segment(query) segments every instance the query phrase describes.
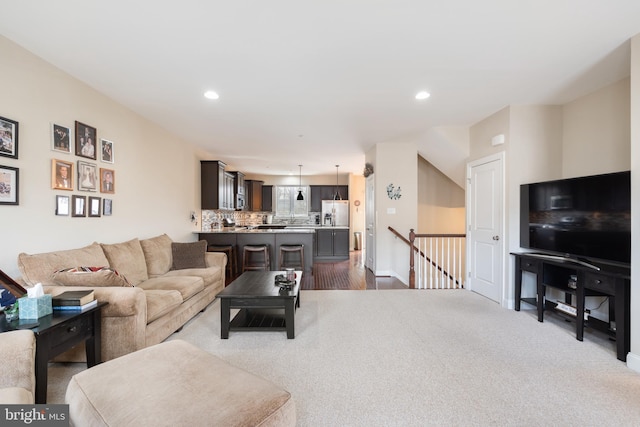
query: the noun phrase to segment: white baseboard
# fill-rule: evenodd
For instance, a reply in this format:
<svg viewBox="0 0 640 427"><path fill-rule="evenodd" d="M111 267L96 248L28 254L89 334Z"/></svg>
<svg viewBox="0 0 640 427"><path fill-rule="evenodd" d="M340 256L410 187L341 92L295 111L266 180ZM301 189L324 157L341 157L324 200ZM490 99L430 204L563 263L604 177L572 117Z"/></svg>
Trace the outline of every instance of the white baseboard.
<svg viewBox="0 0 640 427"><path fill-rule="evenodd" d="M626 362L628 367L634 371L640 373L640 355L637 355L630 352L627 356Z"/></svg>

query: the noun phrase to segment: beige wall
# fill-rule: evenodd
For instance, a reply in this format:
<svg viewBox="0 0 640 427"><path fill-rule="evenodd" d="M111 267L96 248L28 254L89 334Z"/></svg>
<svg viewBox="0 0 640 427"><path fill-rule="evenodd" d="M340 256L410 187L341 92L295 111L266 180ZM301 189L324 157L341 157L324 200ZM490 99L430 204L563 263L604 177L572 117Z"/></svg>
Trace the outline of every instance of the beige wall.
<svg viewBox="0 0 640 427"><path fill-rule="evenodd" d="M572 177L605 173L626 170L630 169L630 113L629 109L630 95L630 79L626 78L563 106L562 171L563 177Z"/></svg>
<svg viewBox="0 0 640 427"><path fill-rule="evenodd" d="M403 242L395 237L387 228L391 226L407 238L411 228L417 229L417 185L418 181L417 170L417 147L415 143L409 142L391 142L377 144L374 149L375 154L367 153L367 161L374 165L375 183L376 243L376 274L383 276L391 275L396 277L408 284L408 263L409 247ZM387 188L389 184L401 189L401 197L396 200L390 199L387 194Z"/></svg>
<svg viewBox="0 0 640 427"><path fill-rule="evenodd" d="M19 275L16 260L19 252L32 253L83 246L96 241L109 243L137 237L144 238L166 232L175 241L190 241L196 238L191 232L198 229L190 220L190 212L195 211L199 219L199 153L190 145L45 62L5 38L0 36L0 76L4 82L0 104L0 116L19 121L19 159L0 158L0 165L20 168L19 206L0 206L2 225L0 229L0 269L14 277ZM116 194L111 195L74 191L51 190L51 159L56 158L75 163L83 157L51 151L51 122L72 127L76 120L97 128L98 138L110 139L115 145L115 164L90 161L98 166L115 169ZM106 197L113 199L113 216L98 218L77 218L55 215L55 195L73 195Z"/></svg>
<svg viewBox="0 0 640 427"><path fill-rule="evenodd" d="M418 224L417 233L436 233L461 234L465 233L465 191L422 157L418 155Z"/></svg>

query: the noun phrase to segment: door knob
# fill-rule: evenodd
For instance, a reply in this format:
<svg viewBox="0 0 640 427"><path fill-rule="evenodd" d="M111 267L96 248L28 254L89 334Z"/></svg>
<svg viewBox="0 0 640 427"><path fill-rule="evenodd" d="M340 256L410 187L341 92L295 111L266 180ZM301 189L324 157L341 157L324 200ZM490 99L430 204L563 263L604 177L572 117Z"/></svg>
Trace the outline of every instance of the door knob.
<svg viewBox="0 0 640 427"><path fill-rule="evenodd" d="M499 236L495 235L497 236L493 236L492 238L494 241L498 241L499 240Z"/></svg>

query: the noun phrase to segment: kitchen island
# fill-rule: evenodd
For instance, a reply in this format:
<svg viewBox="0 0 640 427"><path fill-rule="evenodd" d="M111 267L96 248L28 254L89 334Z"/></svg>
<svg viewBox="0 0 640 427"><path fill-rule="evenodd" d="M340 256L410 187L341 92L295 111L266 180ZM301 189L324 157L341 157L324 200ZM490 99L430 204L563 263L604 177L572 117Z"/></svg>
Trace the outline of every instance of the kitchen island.
<svg viewBox="0 0 640 427"><path fill-rule="evenodd" d="M242 254L244 245L269 244L271 249L270 266L271 270L278 270L280 259L279 249L280 245L303 244L305 261L304 272L312 272L313 261L336 261L348 259L349 255L349 227L313 226L285 226L271 225L270 228L246 227L230 227L217 230L197 232L200 240L205 240L211 245L234 245L236 249L237 265L242 267Z"/></svg>
<svg viewBox="0 0 640 427"><path fill-rule="evenodd" d="M279 246L284 245L300 244L304 245L304 271L311 273L313 262L313 252L315 236L315 230L311 228L279 229L264 229L240 227L231 227L207 232L198 232L199 239L204 240L213 245L234 245L236 250L237 264L241 270L243 249L247 245L269 244L270 248L270 270L277 270L280 262Z"/></svg>

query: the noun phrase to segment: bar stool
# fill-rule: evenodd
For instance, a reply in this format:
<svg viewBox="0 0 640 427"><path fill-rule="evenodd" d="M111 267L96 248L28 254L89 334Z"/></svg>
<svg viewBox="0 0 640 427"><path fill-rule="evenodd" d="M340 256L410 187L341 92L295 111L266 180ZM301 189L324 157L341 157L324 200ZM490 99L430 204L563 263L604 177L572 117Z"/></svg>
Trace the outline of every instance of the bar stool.
<svg viewBox="0 0 640 427"><path fill-rule="evenodd" d="M263 245L247 245L243 247L243 266L242 271L255 270L259 270L270 271L270 247L267 243Z"/></svg>
<svg viewBox="0 0 640 427"><path fill-rule="evenodd" d="M282 270L286 268L295 268L301 271L305 271L304 256L304 244L284 244L280 246L279 261L279 270Z"/></svg>
<svg viewBox="0 0 640 427"><path fill-rule="evenodd" d="M235 245L208 245L207 250L209 252L224 252L227 256L227 263L226 268L228 277L233 278L236 274L238 269L237 266L237 260L236 256Z"/></svg>

